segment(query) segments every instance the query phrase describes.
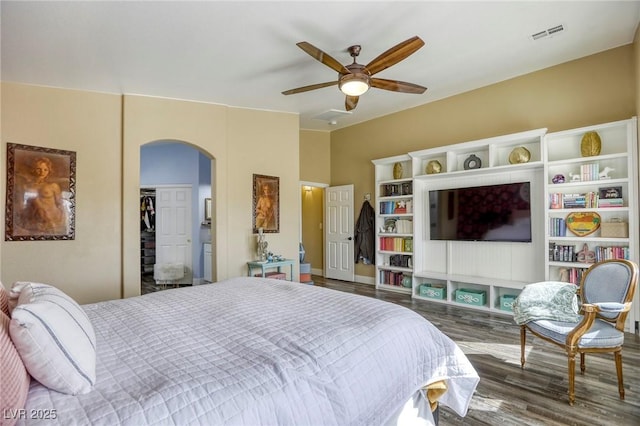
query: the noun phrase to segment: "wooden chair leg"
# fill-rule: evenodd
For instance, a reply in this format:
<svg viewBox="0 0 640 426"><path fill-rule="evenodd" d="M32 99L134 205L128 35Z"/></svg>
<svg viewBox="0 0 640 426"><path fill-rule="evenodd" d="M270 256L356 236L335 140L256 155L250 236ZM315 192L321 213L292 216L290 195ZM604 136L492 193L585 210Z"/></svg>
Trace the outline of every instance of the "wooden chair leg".
<svg viewBox="0 0 640 426"><path fill-rule="evenodd" d="M569 404L573 407L575 400L575 353L568 353L568 375L569 381L568 385L569 387L568 392Z"/></svg>
<svg viewBox="0 0 640 426"><path fill-rule="evenodd" d="M621 350L614 352L614 354L617 374L620 399L624 401L625 394L623 381L622 362Z"/></svg>
<svg viewBox="0 0 640 426"><path fill-rule="evenodd" d="M525 355L526 335L526 329L524 325L522 325L521 328L520 332L521 348L521 368L524 369L525 361Z"/></svg>
<svg viewBox="0 0 640 426"><path fill-rule="evenodd" d="M586 368L585 359L586 357L584 352L581 352L580 355L580 366L581 374L584 374Z"/></svg>

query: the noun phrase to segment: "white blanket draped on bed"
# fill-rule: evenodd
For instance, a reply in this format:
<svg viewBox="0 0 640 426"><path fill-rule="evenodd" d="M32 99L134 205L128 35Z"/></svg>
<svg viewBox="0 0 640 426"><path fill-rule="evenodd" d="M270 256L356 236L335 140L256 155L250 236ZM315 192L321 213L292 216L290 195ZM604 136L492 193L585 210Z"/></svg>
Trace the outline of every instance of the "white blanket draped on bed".
<svg viewBox="0 0 640 426"><path fill-rule="evenodd" d="M268 279L243 277L207 285L164 291L138 297L83 306L94 326L97 340L97 382L93 391L85 395L71 396L51 391L32 380L26 409L55 409L58 424L129 425L159 424L330 425L381 425L423 386L447 378L449 389L440 402L464 416L479 379L475 371L457 345L419 315L408 309L375 299L301 284Z"/></svg>

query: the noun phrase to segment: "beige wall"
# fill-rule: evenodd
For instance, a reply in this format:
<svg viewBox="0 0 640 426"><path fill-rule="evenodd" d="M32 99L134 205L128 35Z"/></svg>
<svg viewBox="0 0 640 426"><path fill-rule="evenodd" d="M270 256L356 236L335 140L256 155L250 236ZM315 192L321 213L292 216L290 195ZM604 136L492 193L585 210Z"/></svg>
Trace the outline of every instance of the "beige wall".
<svg viewBox="0 0 640 426"><path fill-rule="evenodd" d="M300 130L300 180L310 182L329 184L331 178L330 157L331 136L330 132L320 131Z"/></svg>
<svg viewBox="0 0 640 426"><path fill-rule="evenodd" d="M213 236L216 251L214 271L218 280L246 274L246 261L254 258L255 237L251 234L252 173L280 176L280 233L268 236L271 250L290 258L298 259L299 223L299 133L297 115L241 109L202 103L137 96L105 94L2 83L2 164L5 164L6 141L77 151L77 202L76 238L72 241L2 242L2 280L7 287L16 280L39 281L55 285L82 303L137 295L140 291L139 198L140 146L156 140L167 139L182 141L208 153L213 160L212 177L215 214ZM5 191L6 183L4 178L1 191Z"/></svg>
<svg viewBox="0 0 640 426"><path fill-rule="evenodd" d="M331 132L331 185L354 184L354 199L359 200L368 192L374 194L374 170L371 160L417 150L545 127L552 131L556 131L629 118L636 114L636 103L634 65L634 46L629 45L519 77L354 126ZM374 266L356 264L356 275L374 276ZM375 98L375 91L365 95Z"/></svg>
<svg viewBox="0 0 640 426"><path fill-rule="evenodd" d="M212 196L215 201L212 237L215 262L212 269L216 281L235 276L246 275L246 261L254 259L256 238L252 231L252 178L254 173L280 177L280 234L268 234L269 249L288 258L297 258L299 221L298 208L299 175L298 156L299 149L298 122L297 115L241 109L204 103L137 96L125 96L124 109L124 236L125 297L139 294L139 262L136 257L139 246L139 225L136 214L138 199L140 152L139 148L142 144L162 139L180 140L200 149L212 157ZM294 273L297 280L297 268Z"/></svg>
<svg viewBox="0 0 640 426"><path fill-rule="evenodd" d="M229 148L228 187L229 200L227 213L229 220L229 235L228 254L230 265L228 269L229 276L246 275L246 260L255 259L256 234L252 234L252 183L253 173L280 177L280 234L266 234L269 251L293 259L299 259L300 188L299 181L299 135L297 115L229 108L229 117L228 144ZM297 281L298 274L296 265L294 274Z"/></svg>
<svg viewBox="0 0 640 426"><path fill-rule="evenodd" d="M306 253L305 261L312 264L314 270L324 270L324 241L323 237L324 231L320 226L323 222L324 205L323 203L324 189L319 187L312 187L312 192L301 191L302 197L301 201L302 211L302 241L305 247ZM316 183L329 185L331 177L330 154L331 134L325 131L300 130L300 180L304 183Z"/></svg>
<svg viewBox="0 0 640 426"><path fill-rule="evenodd" d="M76 151L76 238L71 241L2 242L1 279L8 288L14 281L21 280L49 283L58 287L83 303L120 297L121 291L121 158L121 96L115 95L2 83L2 160L2 211L5 212L6 168L6 143L10 142L72 151Z"/></svg>

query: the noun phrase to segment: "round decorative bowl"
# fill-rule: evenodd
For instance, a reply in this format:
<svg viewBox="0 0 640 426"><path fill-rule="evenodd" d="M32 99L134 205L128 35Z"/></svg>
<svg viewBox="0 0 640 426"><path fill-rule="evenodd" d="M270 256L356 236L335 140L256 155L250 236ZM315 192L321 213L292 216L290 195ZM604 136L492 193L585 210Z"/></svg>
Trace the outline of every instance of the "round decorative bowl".
<svg viewBox="0 0 640 426"><path fill-rule="evenodd" d="M509 156L509 164L515 164L526 163L530 161L531 155L529 151L524 147L515 147L511 152Z"/></svg>

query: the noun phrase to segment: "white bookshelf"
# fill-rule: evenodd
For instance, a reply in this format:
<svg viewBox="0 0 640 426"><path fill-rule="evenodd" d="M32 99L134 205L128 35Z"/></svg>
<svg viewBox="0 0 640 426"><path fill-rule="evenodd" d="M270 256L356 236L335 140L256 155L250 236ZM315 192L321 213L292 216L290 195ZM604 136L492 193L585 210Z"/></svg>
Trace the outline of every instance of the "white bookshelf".
<svg viewBox="0 0 640 426"><path fill-rule="evenodd" d="M630 260L638 262L638 215L637 118L630 119L546 134L544 139L545 211L545 243L549 253L545 258L545 280L566 279L567 274L577 285L580 275L593 263L576 259L576 253L586 247L588 252L600 252L605 256L621 256L619 247L627 251ZM551 225L567 218L572 213L597 214L602 222L621 221L628 225L628 237L603 235L602 226L590 235L579 236L564 227L559 234ZM614 207L603 207L600 198L592 206L565 208L551 205L550 198L553 193L556 199L562 199L565 194L600 194L600 189L621 188L622 205ZM581 156L581 141L586 132L597 132L601 141L601 152L594 156ZM632 310L628 316L626 331L635 332L635 322L640 321L640 303L637 291ZM602 179L598 174L609 167L608 179ZM566 180L562 183L554 183L553 178L561 174ZM592 173L582 175L581 168Z"/></svg>

